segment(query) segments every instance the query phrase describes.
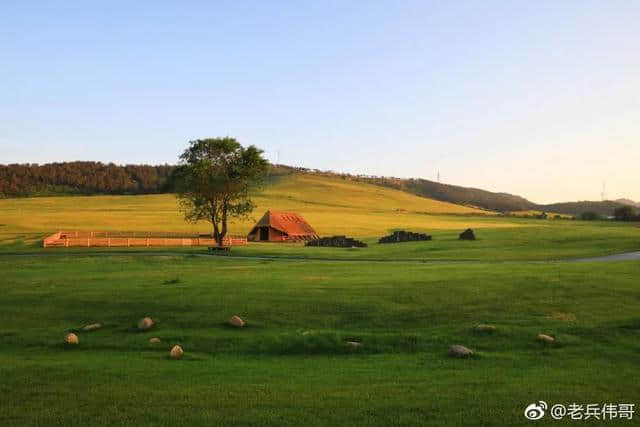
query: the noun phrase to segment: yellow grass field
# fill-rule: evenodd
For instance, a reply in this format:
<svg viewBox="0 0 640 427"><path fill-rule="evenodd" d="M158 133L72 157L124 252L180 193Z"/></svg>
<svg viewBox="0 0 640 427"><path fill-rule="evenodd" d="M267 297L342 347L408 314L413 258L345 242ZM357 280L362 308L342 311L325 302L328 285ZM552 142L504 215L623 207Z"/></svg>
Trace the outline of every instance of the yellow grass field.
<svg viewBox="0 0 640 427"><path fill-rule="evenodd" d="M486 228L518 226L511 221L498 219L490 212L415 196L401 191L331 177L297 174L280 177L253 198L257 205L251 220L237 221L230 225L230 233L243 235L248 232L254 220L259 218L266 209L290 210L302 213L321 235L346 234L358 237L379 236L394 228L405 228L413 230L459 229L463 227ZM119 196L81 196L10 199L0 200L0 239L6 244L17 237L26 241L36 240L47 234L60 230L96 231L101 230L146 231L210 232L211 226L205 222L191 224L184 221L174 194ZM468 217L469 214L481 214L487 217Z"/></svg>

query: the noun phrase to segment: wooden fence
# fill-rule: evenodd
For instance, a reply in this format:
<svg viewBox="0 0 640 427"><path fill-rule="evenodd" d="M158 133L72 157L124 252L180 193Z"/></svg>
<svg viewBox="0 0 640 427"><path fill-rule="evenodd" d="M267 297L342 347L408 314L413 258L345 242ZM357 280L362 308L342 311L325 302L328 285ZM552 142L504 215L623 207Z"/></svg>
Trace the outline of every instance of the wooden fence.
<svg viewBox="0 0 640 427"><path fill-rule="evenodd" d="M43 241L43 248L62 247L160 247L193 246L217 246L216 242L210 235L185 235L185 233L164 232L141 232L97 231L91 232L71 231L61 231L46 237ZM232 246L247 245L247 237L235 236L226 236L223 240L223 246Z"/></svg>

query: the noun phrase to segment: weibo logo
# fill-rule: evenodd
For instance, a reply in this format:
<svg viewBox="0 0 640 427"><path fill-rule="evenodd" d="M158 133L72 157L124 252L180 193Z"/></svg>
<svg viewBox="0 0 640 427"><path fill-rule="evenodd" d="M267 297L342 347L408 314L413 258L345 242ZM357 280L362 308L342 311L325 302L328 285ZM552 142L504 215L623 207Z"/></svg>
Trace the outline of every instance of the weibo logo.
<svg viewBox="0 0 640 427"><path fill-rule="evenodd" d="M536 403L532 403L525 408L524 413L525 418L532 420L538 420L544 417L546 411L548 407L547 403L544 401L540 401Z"/></svg>

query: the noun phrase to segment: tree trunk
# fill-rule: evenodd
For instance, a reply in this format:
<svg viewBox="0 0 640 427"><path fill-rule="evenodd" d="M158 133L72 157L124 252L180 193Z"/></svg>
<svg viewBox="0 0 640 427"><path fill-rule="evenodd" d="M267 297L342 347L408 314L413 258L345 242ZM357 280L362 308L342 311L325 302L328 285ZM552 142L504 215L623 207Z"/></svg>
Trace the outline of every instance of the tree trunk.
<svg viewBox="0 0 640 427"><path fill-rule="evenodd" d="M217 220L215 216L212 216L213 232L213 237L215 240L218 246L222 246L222 240L223 236L221 235Z"/></svg>
<svg viewBox="0 0 640 427"><path fill-rule="evenodd" d="M222 241L226 235L227 233L227 207L224 203L221 221L221 226L222 228L220 232L220 237L219 246L222 246Z"/></svg>

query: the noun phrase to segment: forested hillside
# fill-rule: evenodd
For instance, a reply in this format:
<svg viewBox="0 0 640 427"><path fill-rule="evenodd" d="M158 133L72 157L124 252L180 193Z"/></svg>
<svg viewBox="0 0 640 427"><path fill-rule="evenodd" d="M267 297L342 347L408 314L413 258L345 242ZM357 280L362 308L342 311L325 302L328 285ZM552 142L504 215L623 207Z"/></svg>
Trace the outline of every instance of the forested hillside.
<svg viewBox="0 0 640 427"><path fill-rule="evenodd" d="M0 165L0 197L20 197L38 195L69 194L139 194L160 193L168 190L169 179L174 167L169 165L151 166L147 165L129 165L121 166L109 163L77 161L77 162L52 163L43 165L31 164Z"/></svg>
<svg viewBox="0 0 640 427"><path fill-rule="evenodd" d="M613 201L583 201L546 204L537 204L519 196L506 193L498 193L474 188L445 184L422 179L408 179L377 177L357 177L355 178L380 185L410 192L414 194L442 201L476 207L500 212L533 211L567 214L578 216L585 212L594 212L601 216L611 216L616 208L623 205Z"/></svg>

